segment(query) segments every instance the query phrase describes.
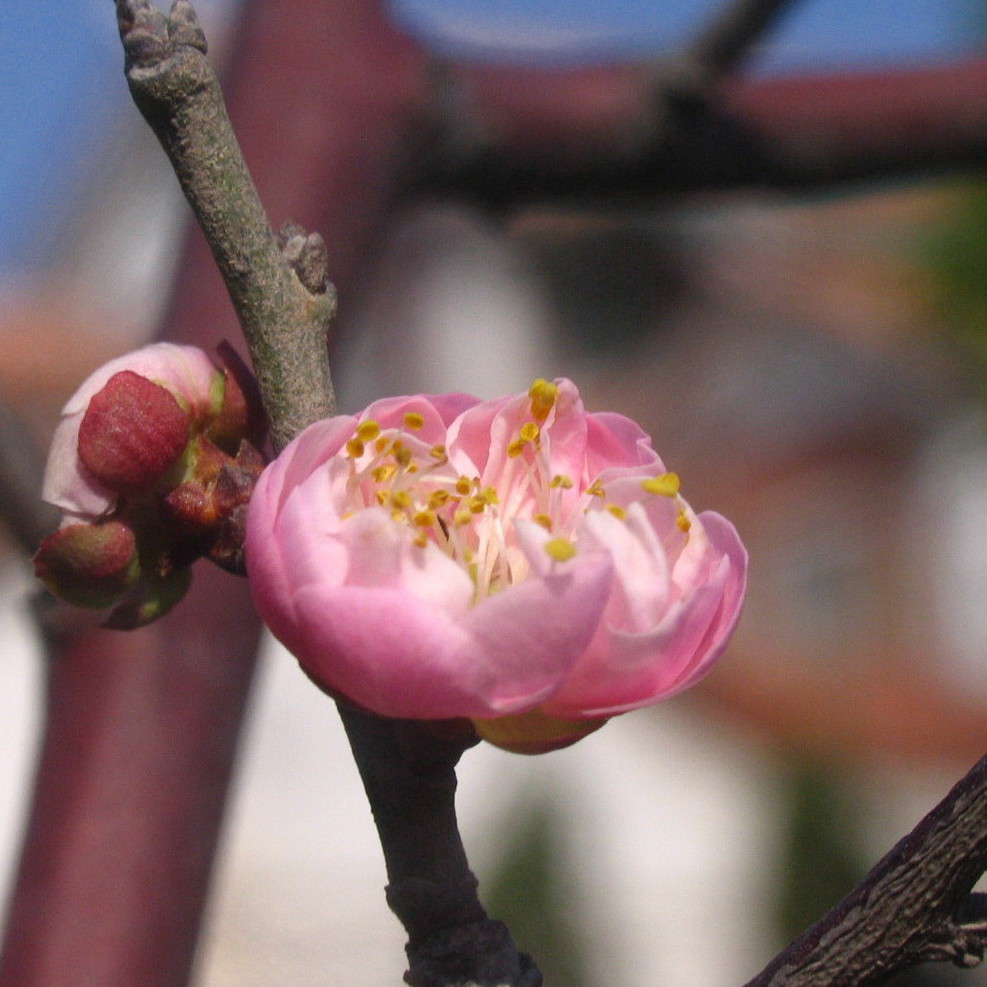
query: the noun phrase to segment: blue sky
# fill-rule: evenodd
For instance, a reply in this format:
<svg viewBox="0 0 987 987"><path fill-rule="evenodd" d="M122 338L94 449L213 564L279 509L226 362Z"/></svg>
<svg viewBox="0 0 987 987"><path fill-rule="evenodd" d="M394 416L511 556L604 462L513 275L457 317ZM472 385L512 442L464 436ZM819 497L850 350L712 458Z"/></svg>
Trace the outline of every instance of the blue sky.
<svg viewBox="0 0 987 987"><path fill-rule="evenodd" d="M70 206L74 181L86 175L86 163L116 120L133 111L128 102L111 0L46 0L42 3L0 1L0 132L6 136L0 143L0 273L41 265ZM433 45L459 55L519 61L642 56L677 47L722 0L392 0L399 21ZM802 0L784 17L755 64L759 72L944 57L956 50L976 47L975 15L979 0ZM198 7L204 13L236 0L199 0Z"/></svg>
<svg viewBox="0 0 987 987"><path fill-rule="evenodd" d="M644 56L652 52L672 49L688 40L698 24L723 5L724 0L392 0L399 18L436 44L461 54L508 59L573 56L585 58L618 55ZM762 71L807 66L833 66L902 58L923 58L972 44L978 0L801 0L782 16L770 37L759 66Z"/></svg>

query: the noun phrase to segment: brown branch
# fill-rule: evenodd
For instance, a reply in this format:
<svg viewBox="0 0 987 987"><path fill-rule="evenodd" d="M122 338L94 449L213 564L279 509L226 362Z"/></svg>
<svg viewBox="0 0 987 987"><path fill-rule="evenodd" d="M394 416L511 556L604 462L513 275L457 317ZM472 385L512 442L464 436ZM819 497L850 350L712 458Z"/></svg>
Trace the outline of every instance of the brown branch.
<svg viewBox="0 0 987 987"><path fill-rule="evenodd" d="M926 961L950 961L964 968L980 963L987 945L987 897L970 893L987 867L987 756L962 779L933 811L874 867L861 884L820 921L776 957L747 987L850 987L881 982L902 969Z"/></svg>
<svg viewBox="0 0 987 987"><path fill-rule="evenodd" d="M736 81L711 94L683 93L674 71L667 76L672 93L661 99L660 69L626 66L563 72L542 70L462 69L452 72L460 93L453 103L470 107L468 130L448 120L409 185L416 194L469 196L509 209L532 203L580 204L655 201L674 194L746 188L809 189L890 177L908 178L987 164L987 56L950 64L896 71Z"/></svg>
<svg viewBox="0 0 987 987"><path fill-rule="evenodd" d="M309 238L293 227L280 245L273 233L233 133L217 78L206 56L206 43L189 0L175 0L167 18L147 0L117 0L117 13L126 59L126 75L135 102L161 143L212 250L243 329L269 417L274 448L278 450L307 425L335 413L325 337L335 309L335 292L329 284L324 245L316 234Z"/></svg>

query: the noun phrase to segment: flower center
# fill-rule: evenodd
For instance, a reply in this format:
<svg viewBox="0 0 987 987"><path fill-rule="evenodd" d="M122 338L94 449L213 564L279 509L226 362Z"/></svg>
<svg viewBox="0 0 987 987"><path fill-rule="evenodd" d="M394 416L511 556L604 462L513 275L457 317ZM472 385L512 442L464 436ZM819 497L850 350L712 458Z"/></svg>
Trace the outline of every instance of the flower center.
<svg viewBox="0 0 987 987"><path fill-rule="evenodd" d="M599 503L620 519L625 509L606 504L604 487L596 481L580 491L574 478L552 468L551 431L558 405L558 385L539 378L529 390L528 399L502 448L489 448L487 464L481 471L464 452L449 452L443 444L430 445L418 437L426 418L415 410L405 413L402 426L385 428L372 419L360 422L344 448L349 470L345 488L344 518L370 506L388 510L393 521L413 531L413 544L423 550L433 543L467 570L473 582L475 603L528 576L529 563L520 545L515 525L520 519L540 525L552 535L543 546L553 560L564 562L576 555L574 532L581 516ZM676 498L679 479L671 473L643 480L642 491Z"/></svg>

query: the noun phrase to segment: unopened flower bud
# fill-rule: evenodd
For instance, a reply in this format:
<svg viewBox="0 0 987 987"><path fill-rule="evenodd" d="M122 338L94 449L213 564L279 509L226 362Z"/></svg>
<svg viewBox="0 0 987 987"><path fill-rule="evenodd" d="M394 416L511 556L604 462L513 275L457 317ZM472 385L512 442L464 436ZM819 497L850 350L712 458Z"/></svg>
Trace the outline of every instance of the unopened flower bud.
<svg viewBox="0 0 987 987"><path fill-rule="evenodd" d="M44 539L34 559L36 576L52 593L77 606L100 609L110 606L138 579L139 569L135 537L131 529L119 521L110 521L103 523L71 523Z"/></svg>
<svg viewBox="0 0 987 987"><path fill-rule="evenodd" d="M79 426L78 441L79 458L92 476L107 488L119 492L136 491L149 488L175 463L188 443L190 432L190 418L169 390L132 371L124 370L112 376L103 388L91 398Z"/></svg>
<svg viewBox="0 0 987 987"><path fill-rule="evenodd" d="M183 598L191 582L191 568L187 565L162 572L146 573L116 604L103 626L118 630L132 630L150 623L164 615Z"/></svg>
<svg viewBox="0 0 987 987"><path fill-rule="evenodd" d="M236 454L242 441L246 440L257 449L263 445L266 435L267 425L256 380L237 352L225 341L217 350L217 355L222 371L218 393L212 411L212 418L204 433L207 438L229 455Z"/></svg>
<svg viewBox="0 0 987 987"><path fill-rule="evenodd" d="M38 575L51 591L70 602L89 607L113 608L105 626L124 628L137 627L162 615L184 595L190 579L190 565L204 555L235 572L242 572L246 504L264 464L257 446L264 440L263 412L250 373L230 347L220 351L221 367L199 348L159 343L113 361L92 374L66 404L52 444L44 480L43 499L63 509L63 529L46 539L37 556Z"/></svg>

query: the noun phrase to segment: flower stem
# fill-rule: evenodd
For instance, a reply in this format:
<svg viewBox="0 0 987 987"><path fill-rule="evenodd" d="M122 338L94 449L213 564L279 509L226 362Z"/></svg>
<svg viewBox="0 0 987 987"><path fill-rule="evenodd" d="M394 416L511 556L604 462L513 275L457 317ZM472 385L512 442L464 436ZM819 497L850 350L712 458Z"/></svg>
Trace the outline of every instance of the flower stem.
<svg viewBox="0 0 987 987"><path fill-rule="evenodd" d="M306 426L335 412L325 336L335 311L335 292L330 284L322 239L289 227L279 243L267 219L229 121L218 80L206 56L206 43L189 0L175 0L167 17L146 0L117 0L118 21L126 56L126 75L133 99L163 147L210 246L242 326L269 417L273 445L277 451Z"/></svg>
<svg viewBox="0 0 987 987"><path fill-rule="evenodd" d="M475 735L442 737L423 722L379 718L340 704L340 714L352 746L383 847L388 877L387 901L408 932L406 982L417 987L509 987L539 987L543 978L531 958L519 952L504 924L489 918L477 896L477 881L470 870L458 828L454 803L457 780L454 768L463 752L476 742Z"/></svg>

